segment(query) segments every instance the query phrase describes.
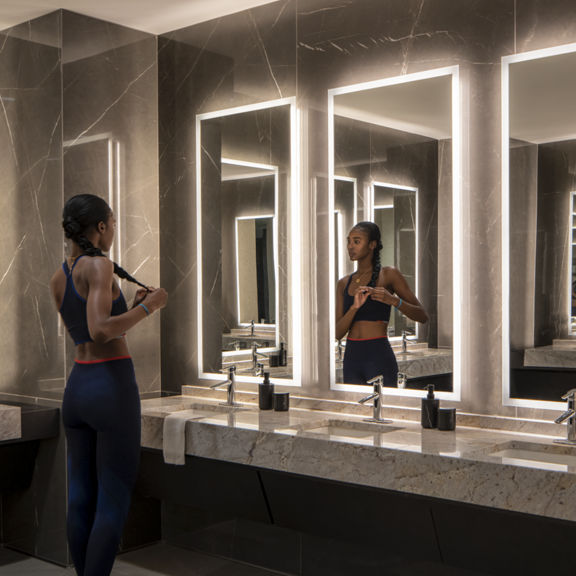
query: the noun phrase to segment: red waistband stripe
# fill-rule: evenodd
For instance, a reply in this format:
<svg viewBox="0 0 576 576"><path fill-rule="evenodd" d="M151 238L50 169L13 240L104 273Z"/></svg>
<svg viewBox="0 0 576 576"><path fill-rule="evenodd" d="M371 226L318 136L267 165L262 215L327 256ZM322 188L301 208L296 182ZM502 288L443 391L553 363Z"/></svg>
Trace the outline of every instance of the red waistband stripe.
<svg viewBox="0 0 576 576"><path fill-rule="evenodd" d="M75 363L80 364L96 364L113 361L117 360L130 359L131 359L131 356L127 355L123 356L121 356L102 359L90 360L87 361L83 360L75 360Z"/></svg>

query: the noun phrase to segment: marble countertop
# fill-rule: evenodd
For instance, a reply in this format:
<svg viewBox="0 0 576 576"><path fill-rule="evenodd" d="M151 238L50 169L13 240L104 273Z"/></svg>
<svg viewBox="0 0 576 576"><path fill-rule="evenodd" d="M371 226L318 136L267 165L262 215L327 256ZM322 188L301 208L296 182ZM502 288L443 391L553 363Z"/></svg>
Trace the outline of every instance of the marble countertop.
<svg viewBox="0 0 576 576"><path fill-rule="evenodd" d="M21 408L18 406L0 404L0 441L14 440L20 438L22 434L21 421Z"/></svg>
<svg viewBox="0 0 576 576"><path fill-rule="evenodd" d="M163 423L166 416L179 412L183 415L186 454L338 481L567 520L576 521L576 446L555 445L552 436L458 425L455 431L423 430L417 422L397 419L388 424L368 423L359 415L293 407L287 412L259 411L254 404L246 403L235 409L218 405L218 400L204 396L176 396L142 401L142 446L153 449L163 450ZM558 425L559 435L565 429Z"/></svg>

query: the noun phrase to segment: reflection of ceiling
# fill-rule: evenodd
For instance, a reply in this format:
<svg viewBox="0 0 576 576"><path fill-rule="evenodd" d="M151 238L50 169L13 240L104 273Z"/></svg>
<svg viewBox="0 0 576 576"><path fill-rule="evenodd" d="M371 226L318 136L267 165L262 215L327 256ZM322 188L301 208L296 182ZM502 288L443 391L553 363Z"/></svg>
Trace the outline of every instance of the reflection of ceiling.
<svg viewBox="0 0 576 576"><path fill-rule="evenodd" d="M228 161L222 160L221 169L221 177L222 181L236 180L254 178L275 175L273 170L257 166L253 166L233 163L233 161Z"/></svg>
<svg viewBox="0 0 576 576"><path fill-rule="evenodd" d="M335 114L369 123L436 139L447 139L451 137L451 76L440 76L440 77L425 79L338 95L334 99Z"/></svg>
<svg viewBox="0 0 576 576"><path fill-rule="evenodd" d="M510 64L510 137L537 144L549 142L576 139L576 52Z"/></svg>
<svg viewBox="0 0 576 576"><path fill-rule="evenodd" d="M91 0L14 0L8 2L0 1L0 31L10 27L60 9L64 9L154 34L160 34L204 21L272 2L273 0L164 0L160 2L156 0L99 0L95 2Z"/></svg>

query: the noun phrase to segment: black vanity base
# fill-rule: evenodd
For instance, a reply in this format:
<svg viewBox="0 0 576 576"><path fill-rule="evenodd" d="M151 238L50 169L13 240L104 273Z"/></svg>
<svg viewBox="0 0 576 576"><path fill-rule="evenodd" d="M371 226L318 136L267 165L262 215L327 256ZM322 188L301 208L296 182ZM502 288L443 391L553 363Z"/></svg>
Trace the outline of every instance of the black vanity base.
<svg viewBox="0 0 576 576"><path fill-rule="evenodd" d="M335 482L205 459L187 457L186 467L164 466L160 452L144 450L138 490L145 495L162 500L162 537L170 544L190 548L298 576L382 576L412 576L424 574L428 576L543 575L567 576L574 571L566 556L576 538L576 523L560 521L529 515Z"/></svg>

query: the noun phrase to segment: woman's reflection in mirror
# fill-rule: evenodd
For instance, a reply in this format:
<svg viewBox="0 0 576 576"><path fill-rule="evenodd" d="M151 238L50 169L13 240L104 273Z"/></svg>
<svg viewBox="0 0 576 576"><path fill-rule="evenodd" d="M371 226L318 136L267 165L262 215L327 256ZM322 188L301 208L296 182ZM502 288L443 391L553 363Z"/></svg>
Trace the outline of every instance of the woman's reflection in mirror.
<svg viewBox="0 0 576 576"><path fill-rule="evenodd" d="M384 377L383 386L396 387L398 368L396 358L388 339L388 325L392 306L411 320L423 323L428 322L428 315L399 270L392 266L380 266L380 252L382 248L380 228L374 222L360 222L352 228L347 238L347 248L350 260L357 262L357 271L340 279L337 286L336 323L336 338L340 340L347 335L343 366L343 378L345 383L354 384L365 384L369 380L380 375Z"/></svg>

